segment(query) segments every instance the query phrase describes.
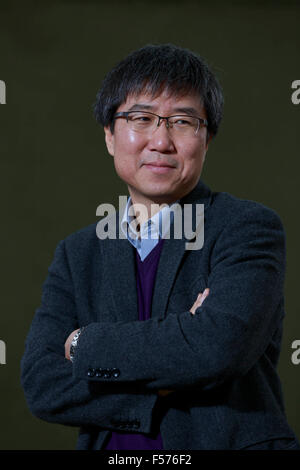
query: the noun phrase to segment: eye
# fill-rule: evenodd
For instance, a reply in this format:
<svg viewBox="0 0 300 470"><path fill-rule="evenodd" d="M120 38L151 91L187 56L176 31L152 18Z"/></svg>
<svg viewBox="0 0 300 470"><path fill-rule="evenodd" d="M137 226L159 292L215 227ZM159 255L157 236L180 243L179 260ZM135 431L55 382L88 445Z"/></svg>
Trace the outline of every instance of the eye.
<svg viewBox="0 0 300 470"><path fill-rule="evenodd" d="M135 118L139 120L141 121L146 122L147 122L151 120L148 116L142 116Z"/></svg>
<svg viewBox="0 0 300 470"><path fill-rule="evenodd" d="M150 116L146 114L138 113L134 113L130 115L130 120L135 121L133 122L147 123L151 122L153 118Z"/></svg>
<svg viewBox="0 0 300 470"><path fill-rule="evenodd" d="M183 126L187 127L193 124L193 119L188 117L179 117L174 119L174 124L183 127Z"/></svg>

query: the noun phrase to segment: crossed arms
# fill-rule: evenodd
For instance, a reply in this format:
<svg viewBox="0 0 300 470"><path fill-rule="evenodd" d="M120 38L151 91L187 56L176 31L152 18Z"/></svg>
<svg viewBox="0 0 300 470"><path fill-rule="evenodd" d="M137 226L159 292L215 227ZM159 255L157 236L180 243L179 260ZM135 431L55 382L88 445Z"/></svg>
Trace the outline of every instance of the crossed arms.
<svg viewBox="0 0 300 470"><path fill-rule="evenodd" d="M64 242L60 243L43 290L42 306L37 310L30 329L22 362L22 382L29 407L35 415L47 421L77 426L93 425L112 430L118 430L113 423L119 419L139 418L140 424L139 432L150 433L153 408L163 391L188 391L191 386L207 392L223 383L245 374L257 362L268 346L282 316L281 306L284 274L284 233L278 217L272 212L255 209L229 222L214 243L211 258L211 270L208 279L209 295L199 309L197 303L188 311L169 314L163 320L151 319L141 322L96 322L88 324L80 338L73 365L68 359L68 336L79 328L72 282ZM100 361L109 368L119 367L121 374L117 379L87 378L88 367L97 368Z"/></svg>
<svg viewBox="0 0 300 470"><path fill-rule="evenodd" d="M190 312L194 315L196 311L197 308L201 307L201 306L205 299L209 294L209 290L210 289L206 288L203 293L201 291L198 295L193 305L190 310ZM64 346L65 348L65 358L70 361L70 351L71 343L75 335L80 329L76 329L69 335L66 341ZM163 396L165 396L172 392L172 390L158 390L158 395Z"/></svg>

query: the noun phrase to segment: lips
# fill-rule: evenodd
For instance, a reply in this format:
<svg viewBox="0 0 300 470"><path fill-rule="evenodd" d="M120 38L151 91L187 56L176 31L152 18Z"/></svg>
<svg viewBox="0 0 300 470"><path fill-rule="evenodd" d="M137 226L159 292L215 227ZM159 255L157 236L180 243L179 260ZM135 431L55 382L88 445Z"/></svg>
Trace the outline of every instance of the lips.
<svg viewBox="0 0 300 470"><path fill-rule="evenodd" d="M143 164L147 166L157 167L161 167L174 168L174 166L166 162L156 161L152 162L148 162Z"/></svg>
<svg viewBox="0 0 300 470"><path fill-rule="evenodd" d="M171 172L175 167L166 162L161 162L153 161L155 162L144 163L144 167L149 171L156 174L163 174Z"/></svg>

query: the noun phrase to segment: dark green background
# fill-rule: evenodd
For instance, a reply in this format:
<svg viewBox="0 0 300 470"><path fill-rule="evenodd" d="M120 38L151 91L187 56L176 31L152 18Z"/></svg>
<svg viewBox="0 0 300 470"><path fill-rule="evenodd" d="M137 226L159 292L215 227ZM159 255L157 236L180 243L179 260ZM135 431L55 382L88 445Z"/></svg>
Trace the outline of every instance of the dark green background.
<svg viewBox="0 0 300 470"><path fill-rule="evenodd" d="M47 2L0 3L0 78L7 83L7 105L0 105L1 199L1 297L0 338L7 344L7 365L0 365L0 449L71 449L75 447L77 429L45 423L33 417L27 408L20 384L20 362L26 337L34 312L40 301L41 288L58 241L74 231L97 220L95 214L97 206L105 201L117 204L119 194L126 195L126 187L115 177L112 161L104 146L103 131L95 122L92 113L92 105L104 74L130 51L148 43L171 42L191 49L203 55L219 76L225 95L225 115L219 134L209 147L202 179L215 190L227 191L239 197L256 200L276 210L282 218L287 236L286 318L279 372L281 377L289 423L300 438L300 367L291 363L291 342L300 337L299 296L299 139L300 105L296 106L291 103L291 82L300 78L299 54L300 50L300 2L177 2L173 1Z"/></svg>

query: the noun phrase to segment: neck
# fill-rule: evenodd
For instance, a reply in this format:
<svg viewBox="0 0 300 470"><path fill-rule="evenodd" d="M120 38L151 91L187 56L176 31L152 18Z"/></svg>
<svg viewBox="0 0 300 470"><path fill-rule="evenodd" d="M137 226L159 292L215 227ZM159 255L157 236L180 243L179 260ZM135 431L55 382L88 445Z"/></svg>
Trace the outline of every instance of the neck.
<svg viewBox="0 0 300 470"><path fill-rule="evenodd" d="M137 220L137 223L141 225L154 216L158 212L163 209L163 207L170 204L176 200L169 201L163 200L154 200L146 198L138 198L133 194L129 191L131 197L134 213Z"/></svg>

